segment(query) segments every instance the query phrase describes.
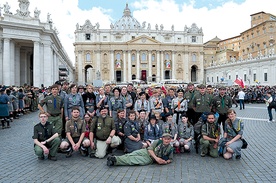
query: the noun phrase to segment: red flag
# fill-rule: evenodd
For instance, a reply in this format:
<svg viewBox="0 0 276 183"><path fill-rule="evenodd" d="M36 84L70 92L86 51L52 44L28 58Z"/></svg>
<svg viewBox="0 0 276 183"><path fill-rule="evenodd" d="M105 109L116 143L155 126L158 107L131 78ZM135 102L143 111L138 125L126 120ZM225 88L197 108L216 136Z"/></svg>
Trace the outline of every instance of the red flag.
<svg viewBox="0 0 276 183"><path fill-rule="evenodd" d="M234 82L243 88L244 88L244 83L242 79L238 78L236 78L236 80Z"/></svg>
<svg viewBox="0 0 276 183"><path fill-rule="evenodd" d="M167 92L165 87L164 84L161 88L161 89L166 96Z"/></svg>

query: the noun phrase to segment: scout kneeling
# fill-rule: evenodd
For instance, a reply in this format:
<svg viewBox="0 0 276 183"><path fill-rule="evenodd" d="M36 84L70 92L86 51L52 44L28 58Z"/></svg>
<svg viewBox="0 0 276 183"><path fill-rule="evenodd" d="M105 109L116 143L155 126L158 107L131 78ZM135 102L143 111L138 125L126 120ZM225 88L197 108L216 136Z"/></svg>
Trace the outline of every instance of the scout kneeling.
<svg viewBox="0 0 276 183"><path fill-rule="evenodd" d="M56 154L60 143L60 139L58 136L58 134L53 126L50 122L47 121L48 117L45 112L40 112L39 115L40 121L41 122L34 126L34 133L33 137L34 141L34 149L35 153L38 157L39 160L43 160L48 155L48 159L51 160L56 161Z"/></svg>
<svg viewBox="0 0 276 183"><path fill-rule="evenodd" d="M151 145L151 146L146 149L142 149L131 152L133 153L123 155L121 156L109 156L107 159L107 164L108 166L131 165L148 165L154 163L152 162L156 162L161 165L171 163L173 159L173 148L170 144L172 138L170 134L166 133L165 132L162 136L162 140L155 140Z"/></svg>

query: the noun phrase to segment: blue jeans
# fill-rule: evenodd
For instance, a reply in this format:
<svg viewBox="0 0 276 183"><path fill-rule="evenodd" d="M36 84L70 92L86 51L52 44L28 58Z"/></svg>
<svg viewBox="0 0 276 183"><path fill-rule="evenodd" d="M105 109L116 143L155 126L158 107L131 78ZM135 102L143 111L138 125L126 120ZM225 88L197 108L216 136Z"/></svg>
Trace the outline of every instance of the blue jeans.
<svg viewBox="0 0 276 183"><path fill-rule="evenodd" d="M269 116L269 120L272 121L273 120L272 111L273 108L269 107L267 107L268 112ZM276 108L275 111L276 113Z"/></svg>
<svg viewBox="0 0 276 183"><path fill-rule="evenodd" d="M243 99L239 99L240 107L240 109L244 109L244 100Z"/></svg>

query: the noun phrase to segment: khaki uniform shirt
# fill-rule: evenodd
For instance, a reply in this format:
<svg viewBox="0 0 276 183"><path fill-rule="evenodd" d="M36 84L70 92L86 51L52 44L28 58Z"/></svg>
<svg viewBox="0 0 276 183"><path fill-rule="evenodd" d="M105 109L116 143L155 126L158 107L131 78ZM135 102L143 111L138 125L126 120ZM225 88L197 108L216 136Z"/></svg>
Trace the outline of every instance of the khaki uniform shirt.
<svg viewBox="0 0 276 183"><path fill-rule="evenodd" d="M193 105L194 108L195 106L195 112L209 112L211 111L211 107L212 103L211 98L209 94L205 93L202 95L201 93L197 93L194 97L192 101Z"/></svg>
<svg viewBox="0 0 276 183"><path fill-rule="evenodd" d="M44 126L40 123L36 124L34 127L34 133L32 138L35 139L36 139L40 142L42 142L46 140L52 136L56 133L57 133L54 127L47 121Z"/></svg>
<svg viewBox="0 0 276 183"><path fill-rule="evenodd" d="M79 118L77 121L75 121L72 119L71 119L66 122L65 131L67 134L69 131L72 138L79 137L80 137L83 132L84 134L86 130L86 126L84 122L84 121Z"/></svg>
<svg viewBox="0 0 276 183"><path fill-rule="evenodd" d="M61 114L61 110L63 107L63 101L61 97L59 96L54 97L53 95L48 95L50 96L47 96L43 99L40 101L40 106L42 106L46 104L47 108L47 112L52 115L56 115ZM56 101L56 107L55 104L55 99Z"/></svg>
<svg viewBox="0 0 276 183"><path fill-rule="evenodd" d="M91 122L90 132L93 132L94 134L94 138L98 139L99 140L105 141L109 136L112 130L116 130L115 126L114 119L107 116L106 118L102 118L100 115L97 119L97 117L93 119L92 124Z"/></svg>
<svg viewBox="0 0 276 183"><path fill-rule="evenodd" d="M164 145L163 144L162 140L155 140L151 145L151 146L147 148L149 150L153 150L156 156L160 158L164 159L165 156L172 161L173 157L173 148L170 144L166 146ZM159 142L160 141L162 142Z"/></svg>

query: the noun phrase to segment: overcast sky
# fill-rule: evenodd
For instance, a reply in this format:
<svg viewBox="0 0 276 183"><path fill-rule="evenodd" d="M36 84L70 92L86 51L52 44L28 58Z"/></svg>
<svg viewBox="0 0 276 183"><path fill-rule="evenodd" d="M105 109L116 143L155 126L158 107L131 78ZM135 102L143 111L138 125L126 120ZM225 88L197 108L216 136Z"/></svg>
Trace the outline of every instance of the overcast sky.
<svg viewBox="0 0 276 183"><path fill-rule="evenodd" d="M100 28L109 28L110 24L121 18L127 1L132 14L141 24L144 21L151 24L154 29L154 24L164 24L164 30L169 30L173 24L176 31L183 31L186 24L189 28L192 23L196 23L199 28L202 27L204 35L204 43L217 36L221 39L225 39L236 36L250 27L250 15L262 11L276 15L276 0L30 0L29 10L33 17L33 12L36 6L41 11L40 18L41 22L45 22L47 18L47 13L50 12L54 25L59 30L59 37L73 64L75 63L74 56L74 33L77 23L82 26L88 18L94 26L99 21ZM7 1L11 7L10 11L14 14L19 7L18 0L0 0L1 8Z"/></svg>

